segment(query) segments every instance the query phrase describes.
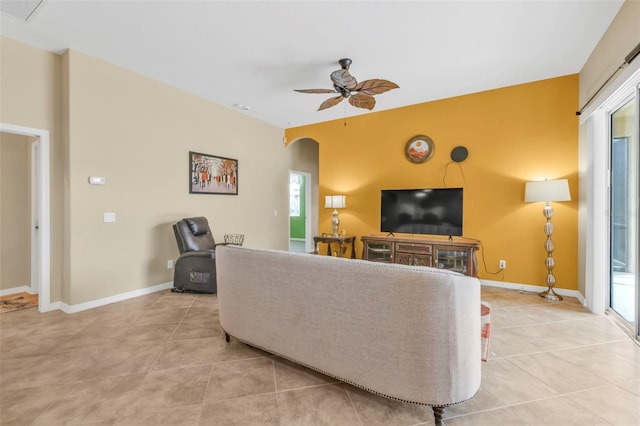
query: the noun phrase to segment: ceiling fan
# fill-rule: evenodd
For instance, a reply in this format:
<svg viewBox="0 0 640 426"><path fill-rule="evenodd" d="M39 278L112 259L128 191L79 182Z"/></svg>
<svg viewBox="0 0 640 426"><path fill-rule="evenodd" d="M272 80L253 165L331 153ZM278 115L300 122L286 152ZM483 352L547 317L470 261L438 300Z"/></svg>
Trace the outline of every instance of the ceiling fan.
<svg viewBox="0 0 640 426"><path fill-rule="evenodd" d="M331 73L330 77L333 83L334 89L297 89L293 91L304 93L339 93L339 96L333 97L323 102L318 109L318 111L323 110L336 105L344 99L348 99L349 103L355 107L371 110L375 107L376 101L373 95L380 94L399 87L398 85L390 81L381 79L372 79L363 81L359 83L349 72L349 68L352 62L350 58L344 58L337 61L342 68Z"/></svg>

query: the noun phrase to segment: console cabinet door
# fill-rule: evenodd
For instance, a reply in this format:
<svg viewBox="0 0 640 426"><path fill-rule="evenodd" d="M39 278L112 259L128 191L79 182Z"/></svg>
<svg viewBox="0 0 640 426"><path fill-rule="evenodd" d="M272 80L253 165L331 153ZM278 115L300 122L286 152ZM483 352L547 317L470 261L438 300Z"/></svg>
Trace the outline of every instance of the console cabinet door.
<svg viewBox="0 0 640 426"><path fill-rule="evenodd" d="M391 263L393 262L393 243L389 242L381 241L375 241L363 240L363 259L376 262Z"/></svg>
<svg viewBox="0 0 640 426"><path fill-rule="evenodd" d="M413 254L409 253L396 252L395 257L395 263L400 264L408 265L412 265L413 259Z"/></svg>
<svg viewBox="0 0 640 426"><path fill-rule="evenodd" d="M414 254L413 256L413 260L412 264L418 266L432 266L432 258L430 255L418 254Z"/></svg>
<svg viewBox="0 0 640 426"><path fill-rule="evenodd" d="M419 266L432 266L432 259L431 255L420 254L412 253L396 252L395 257L395 263L408 265Z"/></svg>
<svg viewBox="0 0 640 426"><path fill-rule="evenodd" d="M463 247L435 247L435 256L438 268L450 270L467 275L475 274L474 268L470 265L469 260L472 256L472 252L471 249Z"/></svg>

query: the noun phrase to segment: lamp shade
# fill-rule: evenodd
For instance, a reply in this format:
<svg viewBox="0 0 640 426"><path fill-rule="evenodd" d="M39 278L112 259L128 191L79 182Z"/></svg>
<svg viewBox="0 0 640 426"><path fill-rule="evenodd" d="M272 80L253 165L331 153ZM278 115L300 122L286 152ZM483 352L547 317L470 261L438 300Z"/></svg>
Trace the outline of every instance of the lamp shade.
<svg viewBox="0 0 640 426"><path fill-rule="evenodd" d="M327 195L329 196L325 196L325 208L332 208L336 209L341 208L345 208L346 206L346 196L344 195Z"/></svg>
<svg viewBox="0 0 640 426"><path fill-rule="evenodd" d="M557 180L549 180L530 182L526 183L525 190L525 202L542 202L569 201L571 200L568 182L568 179L559 179Z"/></svg>

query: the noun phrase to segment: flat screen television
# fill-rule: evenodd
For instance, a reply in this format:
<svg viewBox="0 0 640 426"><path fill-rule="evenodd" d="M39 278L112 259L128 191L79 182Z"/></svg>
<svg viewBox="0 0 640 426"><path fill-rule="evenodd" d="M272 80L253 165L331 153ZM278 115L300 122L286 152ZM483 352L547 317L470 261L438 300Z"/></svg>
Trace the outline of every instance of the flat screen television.
<svg viewBox="0 0 640 426"><path fill-rule="evenodd" d="M463 224L463 188L439 188L435 189L415 189L381 190L381 223L380 227L382 232L458 236L462 236Z"/></svg>

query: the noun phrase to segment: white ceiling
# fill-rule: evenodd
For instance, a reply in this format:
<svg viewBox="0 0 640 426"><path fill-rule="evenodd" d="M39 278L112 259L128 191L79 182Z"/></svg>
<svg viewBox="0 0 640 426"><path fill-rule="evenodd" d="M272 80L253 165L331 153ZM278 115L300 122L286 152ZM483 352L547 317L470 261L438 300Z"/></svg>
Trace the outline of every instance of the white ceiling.
<svg viewBox="0 0 640 426"><path fill-rule="evenodd" d="M138 1L94 0L72 1L46 0L27 23L3 14L0 21L0 34L58 53L71 48L153 78L230 108L245 105L251 108L243 113L282 128L294 127L369 112L344 103L326 110L316 111L321 102L333 95L296 93L292 89L333 88L328 74L339 68L337 61L344 57L352 58L351 74L359 80L381 78L396 82L400 88L377 96L377 111L579 72L621 6L623 0L437 1L225 1L156 0Z"/></svg>

